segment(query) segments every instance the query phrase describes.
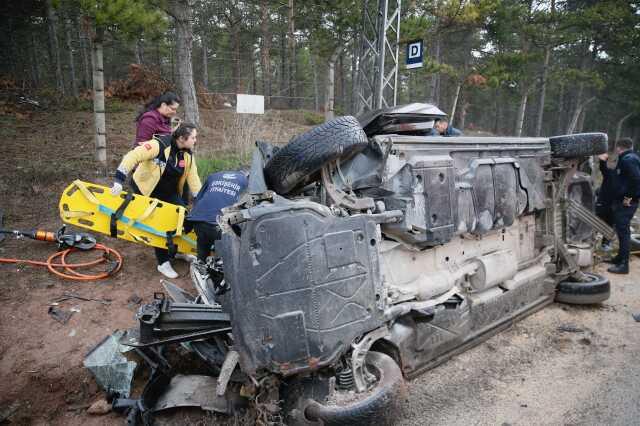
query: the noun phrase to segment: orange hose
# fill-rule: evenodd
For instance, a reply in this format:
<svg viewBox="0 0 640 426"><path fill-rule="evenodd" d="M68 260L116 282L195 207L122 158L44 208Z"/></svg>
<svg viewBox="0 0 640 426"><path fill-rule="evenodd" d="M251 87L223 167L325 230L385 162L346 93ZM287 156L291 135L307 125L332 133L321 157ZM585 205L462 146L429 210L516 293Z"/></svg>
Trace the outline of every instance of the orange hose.
<svg viewBox="0 0 640 426"><path fill-rule="evenodd" d="M103 279L108 277L116 273L121 269L123 261L121 254L114 249L98 243L93 250L100 250L104 252L100 258L90 261L78 263L68 263L66 258L69 253L79 250L73 248L69 248L65 250L56 252L49 256L46 262L40 261L19 259L7 258L0 258L0 263L24 263L37 266L46 266L50 272L62 278L71 280L82 281L89 281ZM108 261L110 256L114 256L116 260L116 266L107 271L97 274L84 274L76 271L75 269L97 265ZM58 263L53 262L58 258L60 258Z"/></svg>

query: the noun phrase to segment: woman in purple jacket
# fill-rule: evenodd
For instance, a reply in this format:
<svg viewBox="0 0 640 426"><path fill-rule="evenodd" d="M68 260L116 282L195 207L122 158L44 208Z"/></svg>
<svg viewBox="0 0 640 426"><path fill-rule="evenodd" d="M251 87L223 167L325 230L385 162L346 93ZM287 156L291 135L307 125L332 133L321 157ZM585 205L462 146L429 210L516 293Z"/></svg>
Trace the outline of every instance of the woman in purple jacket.
<svg viewBox="0 0 640 426"><path fill-rule="evenodd" d="M175 93L167 91L153 99L145 105L143 111L140 112L136 118L136 135L134 148L144 142L151 140L154 135L163 135L172 133L171 124L171 118L175 116L180 103L180 98Z"/></svg>

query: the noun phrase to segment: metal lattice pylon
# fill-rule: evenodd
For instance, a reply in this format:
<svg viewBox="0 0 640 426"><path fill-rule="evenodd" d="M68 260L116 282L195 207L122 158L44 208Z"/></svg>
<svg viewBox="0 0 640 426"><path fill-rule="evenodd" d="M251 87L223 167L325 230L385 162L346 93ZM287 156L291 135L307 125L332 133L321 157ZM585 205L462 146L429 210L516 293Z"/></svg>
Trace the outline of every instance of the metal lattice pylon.
<svg viewBox="0 0 640 426"><path fill-rule="evenodd" d="M357 96L357 105L356 109L359 114L367 111L396 105L397 91L401 0L364 0L361 37L361 49L358 63Z"/></svg>

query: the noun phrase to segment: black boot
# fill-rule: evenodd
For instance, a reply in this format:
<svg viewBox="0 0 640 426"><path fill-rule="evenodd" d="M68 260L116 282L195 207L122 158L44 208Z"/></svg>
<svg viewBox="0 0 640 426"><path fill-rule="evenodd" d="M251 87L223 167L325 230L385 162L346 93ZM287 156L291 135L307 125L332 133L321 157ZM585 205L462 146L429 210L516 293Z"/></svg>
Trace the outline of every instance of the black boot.
<svg viewBox="0 0 640 426"><path fill-rule="evenodd" d="M620 263L622 264L617 264L609 268L608 267L608 272L616 274L628 274L629 272L629 268L628 263Z"/></svg>
<svg viewBox="0 0 640 426"><path fill-rule="evenodd" d="M611 264L616 265L620 264L621 260L616 255L615 257L608 259L603 259L603 262Z"/></svg>

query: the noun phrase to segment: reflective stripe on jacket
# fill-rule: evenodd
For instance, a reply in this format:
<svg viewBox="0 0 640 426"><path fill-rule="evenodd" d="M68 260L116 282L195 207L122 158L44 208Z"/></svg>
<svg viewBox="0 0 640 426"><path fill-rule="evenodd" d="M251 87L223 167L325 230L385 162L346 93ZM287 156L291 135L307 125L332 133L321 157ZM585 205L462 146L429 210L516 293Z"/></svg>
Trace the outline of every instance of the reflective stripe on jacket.
<svg viewBox="0 0 640 426"><path fill-rule="evenodd" d="M167 159L169 159L171 151L171 144L156 138L145 142L127 153L123 158L116 172L115 179L123 184L127 176L134 168L133 180L143 195L149 196L157 185L165 169ZM193 157L189 151L185 151L184 154L185 165L183 174L180 178L176 190L178 194L182 196L185 180L188 184L190 190L195 196L202 186ZM164 147L162 156L161 154L161 146ZM169 139L167 136L162 139Z"/></svg>

